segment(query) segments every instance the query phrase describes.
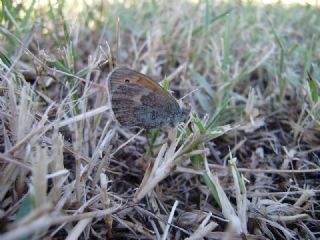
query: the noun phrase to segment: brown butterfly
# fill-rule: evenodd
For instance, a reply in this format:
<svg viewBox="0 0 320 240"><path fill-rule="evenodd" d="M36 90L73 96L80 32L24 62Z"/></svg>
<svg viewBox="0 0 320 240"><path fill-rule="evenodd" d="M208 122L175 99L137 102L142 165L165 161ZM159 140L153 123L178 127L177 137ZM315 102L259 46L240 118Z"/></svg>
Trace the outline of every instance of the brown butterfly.
<svg viewBox="0 0 320 240"><path fill-rule="evenodd" d="M158 83L147 76L131 69L127 67L117 67L108 75L108 90L112 109L115 117L120 124L127 127L139 127L147 129L166 127L173 127L186 119L189 114L190 110L180 107L177 101L171 94L161 87Z"/></svg>

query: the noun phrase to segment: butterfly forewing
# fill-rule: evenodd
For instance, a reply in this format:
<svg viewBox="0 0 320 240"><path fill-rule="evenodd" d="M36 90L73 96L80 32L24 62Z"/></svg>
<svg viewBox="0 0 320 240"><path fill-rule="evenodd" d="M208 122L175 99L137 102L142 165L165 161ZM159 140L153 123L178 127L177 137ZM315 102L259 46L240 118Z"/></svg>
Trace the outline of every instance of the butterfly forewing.
<svg viewBox="0 0 320 240"><path fill-rule="evenodd" d="M120 85L122 85L128 83L133 83L138 84L156 92L167 97L171 98L175 100L171 95L160 86L157 82L145 75L126 67L118 67L110 73L109 80L109 90L111 93Z"/></svg>

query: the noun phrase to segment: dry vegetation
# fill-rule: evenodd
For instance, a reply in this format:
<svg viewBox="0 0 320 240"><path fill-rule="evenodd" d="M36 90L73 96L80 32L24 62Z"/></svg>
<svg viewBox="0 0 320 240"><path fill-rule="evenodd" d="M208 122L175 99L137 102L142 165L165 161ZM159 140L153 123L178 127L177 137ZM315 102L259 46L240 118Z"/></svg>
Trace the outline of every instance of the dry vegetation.
<svg viewBox="0 0 320 240"><path fill-rule="evenodd" d="M129 1L124 4L104 1L35 1L3 1L0 16L0 76L1 80L0 159L0 239L7 239L265 239L320 239L319 205L320 161L319 105L318 94L320 74L320 9L315 6L258 5L247 3L237 4L202 1L195 3L184 1ZM175 129L144 131L123 128L114 121L109 109L106 82L110 66L100 67L105 58L111 60L111 53L115 64L125 64L169 85L177 99L187 95L183 100L193 109L189 120ZM116 25L119 16L120 28Z"/></svg>

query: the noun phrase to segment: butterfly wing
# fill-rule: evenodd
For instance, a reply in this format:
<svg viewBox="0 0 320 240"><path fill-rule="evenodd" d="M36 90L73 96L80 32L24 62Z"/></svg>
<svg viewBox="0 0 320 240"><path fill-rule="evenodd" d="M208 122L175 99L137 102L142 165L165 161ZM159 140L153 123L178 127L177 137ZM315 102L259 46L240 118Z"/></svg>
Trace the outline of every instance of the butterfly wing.
<svg viewBox="0 0 320 240"><path fill-rule="evenodd" d="M144 75L125 67L120 68L116 69L110 74L108 81L109 87L109 92L111 95L111 102L113 113L120 124L126 126L131 127L136 126L148 129L161 127L167 125L175 125L178 117L181 111L180 107L176 100L156 82Z"/></svg>

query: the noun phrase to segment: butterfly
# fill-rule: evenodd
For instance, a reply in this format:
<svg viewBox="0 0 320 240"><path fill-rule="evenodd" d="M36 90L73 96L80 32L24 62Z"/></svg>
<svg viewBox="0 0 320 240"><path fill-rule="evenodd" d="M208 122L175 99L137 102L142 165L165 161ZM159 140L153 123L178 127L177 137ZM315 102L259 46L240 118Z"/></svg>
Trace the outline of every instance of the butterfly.
<svg viewBox="0 0 320 240"><path fill-rule="evenodd" d="M111 107L116 120L123 126L128 127L138 127L148 129L167 127L175 127L177 124L186 120L190 112L190 110L180 106L177 100L154 80L143 74L126 67L122 66L114 69L108 76L108 88Z"/></svg>

